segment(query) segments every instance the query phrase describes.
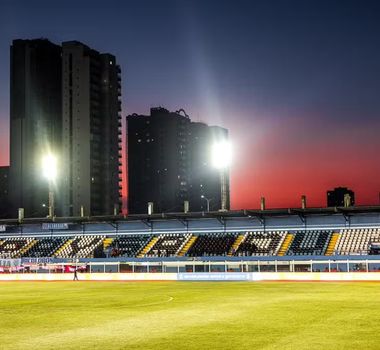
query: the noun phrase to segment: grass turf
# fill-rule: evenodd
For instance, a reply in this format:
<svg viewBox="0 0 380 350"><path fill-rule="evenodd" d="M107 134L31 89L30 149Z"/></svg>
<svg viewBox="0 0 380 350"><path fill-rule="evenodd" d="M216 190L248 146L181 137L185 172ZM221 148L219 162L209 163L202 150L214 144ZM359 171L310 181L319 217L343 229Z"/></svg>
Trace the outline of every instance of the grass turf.
<svg viewBox="0 0 380 350"><path fill-rule="evenodd" d="M182 349L325 349L379 349L380 302L379 298L380 284L374 283L308 283L162 282L35 282L2 282L0 286L0 349Z"/></svg>

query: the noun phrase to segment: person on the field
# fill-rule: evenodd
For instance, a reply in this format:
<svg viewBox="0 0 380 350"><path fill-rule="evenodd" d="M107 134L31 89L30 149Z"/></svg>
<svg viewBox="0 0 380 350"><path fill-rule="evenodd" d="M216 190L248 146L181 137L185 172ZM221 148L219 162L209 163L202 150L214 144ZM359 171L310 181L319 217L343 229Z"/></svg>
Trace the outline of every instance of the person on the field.
<svg viewBox="0 0 380 350"><path fill-rule="evenodd" d="M76 266L74 269L74 276L73 281L78 280L77 270Z"/></svg>

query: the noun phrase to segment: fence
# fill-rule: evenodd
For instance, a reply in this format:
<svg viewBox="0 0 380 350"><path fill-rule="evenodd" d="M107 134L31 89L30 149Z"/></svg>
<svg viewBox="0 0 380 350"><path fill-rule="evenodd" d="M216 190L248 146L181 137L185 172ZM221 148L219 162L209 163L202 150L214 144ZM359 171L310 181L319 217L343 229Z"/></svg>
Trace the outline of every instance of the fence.
<svg viewBox="0 0 380 350"><path fill-rule="evenodd" d="M69 273L74 271L90 273L178 273L274 273L286 272L295 273L301 272L303 273L314 272L380 272L380 260L362 259L357 259L335 260L330 259L322 260L280 260L220 261L190 260L182 261L132 261L128 262L118 261L94 261L86 262L75 260L60 262L54 262L54 259L6 259L0 260L0 273Z"/></svg>

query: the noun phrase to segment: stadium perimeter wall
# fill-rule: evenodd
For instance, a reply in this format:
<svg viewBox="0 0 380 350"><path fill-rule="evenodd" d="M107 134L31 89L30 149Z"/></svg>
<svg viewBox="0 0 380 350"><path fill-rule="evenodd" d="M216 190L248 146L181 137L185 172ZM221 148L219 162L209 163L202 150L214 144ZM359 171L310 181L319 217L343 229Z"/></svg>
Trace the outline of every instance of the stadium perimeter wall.
<svg viewBox="0 0 380 350"><path fill-rule="evenodd" d="M380 282L380 272L336 272L332 273L326 272L276 272L270 272L236 273L231 272L227 273L135 273L84 273L78 274L79 281L249 281L253 282L266 281L314 281L318 282L323 281L376 281ZM73 280L73 274L63 273L53 273L49 274L43 273L29 274L13 273L11 274L0 274L0 281L69 281Z"/></svg>

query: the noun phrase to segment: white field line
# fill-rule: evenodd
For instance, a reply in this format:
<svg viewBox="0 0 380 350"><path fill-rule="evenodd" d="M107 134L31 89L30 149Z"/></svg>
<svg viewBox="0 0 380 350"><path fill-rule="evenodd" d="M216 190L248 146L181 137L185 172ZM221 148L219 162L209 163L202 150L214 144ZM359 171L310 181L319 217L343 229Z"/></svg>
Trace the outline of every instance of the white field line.
<svg viewBox="0 0 380 350"><path fill-rule="evenodd" d="M130 305L126 306L127 308L130 307L134 308L143 307L159 305L165 304L173 301L174 299L174 297L173 296L169 296L169 298L167 300L153 303L149 303L136 305Z"/></svg>

